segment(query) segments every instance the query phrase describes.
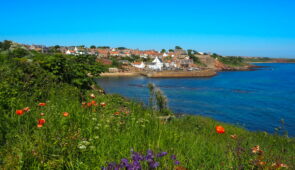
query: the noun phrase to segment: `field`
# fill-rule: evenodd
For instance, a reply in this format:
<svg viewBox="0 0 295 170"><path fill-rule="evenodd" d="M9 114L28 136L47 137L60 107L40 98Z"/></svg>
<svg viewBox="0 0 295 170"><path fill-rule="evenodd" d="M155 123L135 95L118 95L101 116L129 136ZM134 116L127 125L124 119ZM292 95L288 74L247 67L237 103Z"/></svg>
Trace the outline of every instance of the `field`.
<svg viewBox="0 0 295 170"><path fill-rule="evenodd" d="M199 116L177 116L167 110L162 96L155 93L154 107L146 106L116 95L105 94L102 89L93 86L94 81L88 73L103 72L103 66L92 64L94 59L90 56L41 55L16 48L12 51L10 47L9 52L3 50L0 54L0 107L1 111L0 124L0 169L151 169L175 169L179 170L190 169L268 169L295 168L295 140L286 136L281 133L272 135L264 132L250 132L242 128Z"/></svg>

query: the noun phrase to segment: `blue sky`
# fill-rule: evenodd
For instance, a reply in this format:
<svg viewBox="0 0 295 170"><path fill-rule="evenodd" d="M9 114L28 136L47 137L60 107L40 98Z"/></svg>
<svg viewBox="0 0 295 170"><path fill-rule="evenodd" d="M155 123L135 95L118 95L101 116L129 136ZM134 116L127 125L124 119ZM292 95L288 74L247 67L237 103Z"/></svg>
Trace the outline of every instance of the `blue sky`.
<svg viewBox="0 0 295 170"><path fill-rule="evenodd" d="M35 0L13 0L9 1L1 0L0 12L1 16L0 29L0 40L9 39L17 42L31 44L58 45L106 45L114 47L123 46L131 48L152 49L156 50L173 48L177 45L187 49L194 49L198 51L215 52L224 55L258 56L281 57L295 57L295 0L208 0L204 1L194 0L141 0L82 0L50 0L45 1Z"/></svg>

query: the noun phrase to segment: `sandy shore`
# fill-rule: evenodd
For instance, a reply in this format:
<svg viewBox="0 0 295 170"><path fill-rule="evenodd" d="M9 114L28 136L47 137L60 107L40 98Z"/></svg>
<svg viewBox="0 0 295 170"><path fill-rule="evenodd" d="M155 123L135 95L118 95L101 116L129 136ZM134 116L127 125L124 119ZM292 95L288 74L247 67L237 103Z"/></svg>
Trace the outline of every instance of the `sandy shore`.
<svg viewBox="0 0 295 170"><path fill-rule="evenodd" d="M147 73L146 75L147 77L156 78L170 78L187 77L208 77L215 76L217 73L213 70L203 70L201 71L169 71L157 72Z"/></svg>
<svg viewBox="0 0 295 170"><path fill-rule="evenodd" d="M139 72L119 72L117 73L101 73L100 76L103 77L129 77L136 76L140 76L143 74Z"/></svg>
<svg viewBox="0 0 295 170"><path fill-rule="evenodd" d="M172 77L170 78L185 77L209 77L214 76L217 74L216 71L207 69L209 70L195 71L170 71L152 72L127 72L109 73L101 73L100 76L103 77L125 77L140 76L144 76L154 78L167 78Z"/></svg>

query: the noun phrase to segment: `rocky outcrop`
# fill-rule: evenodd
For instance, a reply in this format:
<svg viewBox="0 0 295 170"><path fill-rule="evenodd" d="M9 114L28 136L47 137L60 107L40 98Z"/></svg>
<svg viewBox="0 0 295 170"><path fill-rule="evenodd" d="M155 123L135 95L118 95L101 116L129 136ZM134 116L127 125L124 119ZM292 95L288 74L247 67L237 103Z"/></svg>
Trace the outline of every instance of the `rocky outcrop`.
<svg viewBox="0 0 295 170"><path fill-rule="evenodd" d="M223 63L216 59L214 64L216 72L217 71L247 71L252 70L253 67L256 67L251 65L239 66L230 66Z"/></svg>

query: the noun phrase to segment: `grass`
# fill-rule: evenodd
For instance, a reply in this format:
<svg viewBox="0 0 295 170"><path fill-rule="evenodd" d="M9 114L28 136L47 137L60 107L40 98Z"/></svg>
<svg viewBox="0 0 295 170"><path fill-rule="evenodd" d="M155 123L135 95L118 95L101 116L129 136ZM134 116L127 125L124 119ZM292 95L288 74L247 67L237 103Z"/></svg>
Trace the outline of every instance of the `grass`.
<svg viewBox="0 0 295 170"><path fill-rule="evenodd" d="M82 96L77 88L65 85L49 89L50 95L46 101L40 101L28 100L27 104L14 109L7 113L3 114L9 121L0 123L7 128L0 148L0 169L99 169L111 162L120 162L123 157L130 160L131 150L144 154L149 149L156 153L165 151L169 154L161 158L155 158L159 163L158 169L263 169L275 169L274 163L282 163L288 165L289 169L295 168L295 139L259 132L250 132L246 130L232 125L219 122L212 119L199 116L184 116L167 121L162 120L158 118L159 114L155 111L116 95L106 95L93 91L89 91ZM14 111L28 106L32 110L19 116ZM226 132L221 134L215 132L215 125L222 125ZM36 126L39 118L47 120L41 129ZM251 149L256 145L260 145L261 152L253 153ZM176 166L170 158L171 155L175 155L180 164ZM81 100L87 102L96 101L89 107L81 104ZM46 106L38 106L38 102L46 102ZM148 164L142 163L143 169L148 169ZM234 133L238 137L235 139L230 138ZM68 112L70 116L63 116L63 112ZM89 96L94 92L95 98ZM103 101L106 106L100 106ZM46 114L42 117L40 113Z"/></svg>

